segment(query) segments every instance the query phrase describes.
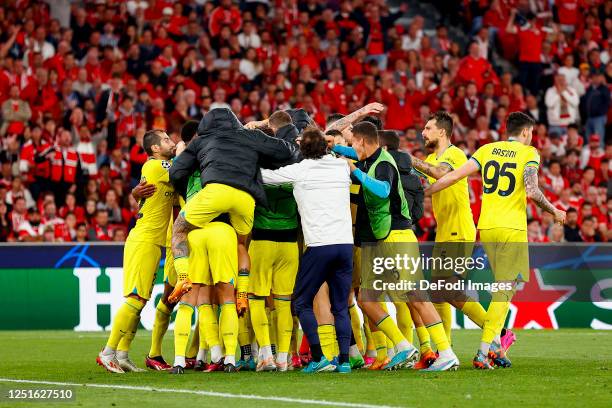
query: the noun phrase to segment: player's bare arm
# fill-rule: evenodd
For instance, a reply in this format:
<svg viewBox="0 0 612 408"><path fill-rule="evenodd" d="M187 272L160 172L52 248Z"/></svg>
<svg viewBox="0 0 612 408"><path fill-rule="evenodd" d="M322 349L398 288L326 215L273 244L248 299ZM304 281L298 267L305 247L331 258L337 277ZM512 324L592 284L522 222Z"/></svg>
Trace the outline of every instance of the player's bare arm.
<svg viewBox="0 0 612 408"><path fill-rule="evenodd" d="M341 132L348 127L353 123L366 116L372 114L376 115L381 113L385 108L385 106L377 102L375 102L367 105L338 120L334 122L325 129L325 132L332 130L337 130Z"/></svg>
<svg viewBox="0 0 612 408"><path fill-rule="evenodd" d="M538 168L531 166L527 166L524 171L523 176L526 193L528 198L535 202L537 206L553 215L556 223L564 224L566 215L565 211L560 210L553 206L538 187Z"/></svg>
<svg viewBox="0 0 612 408"><path fill-rule="evenodd" d="M445 175L451 172L452 170L449 166L444 164L436 165L431 164L410 155L412 160L413 167L422 173L427 175L435 179L439 179Z"/></svg>
<svg viewBox="0 0 612 408"><path fill-rule="evenodd" d="M479 171L479 168L475 161L469 160L463 165L455 170L451 171L440 178L433 184L429 187L425 189L425 196L430 196L452 185L466 177Z"/></svg>
<svg viewBox="0 0 612 408"><path fill-rule="evenodd" d="M183 214L179 214L173 226L172 245L172 250L174 258L176 259L184 257L188 257L189 253L187 238L188 233L197 228L188 222L187 222Z"/></svg>
<svg viewBox="0 0 612 408"><path fill-rule="evenodd" d="M148 198L152 196L155 192L156 188L155 184L150 184L143 180L132 190L131 194L134 198L134 199L138 201L144 198Z"/></svg>

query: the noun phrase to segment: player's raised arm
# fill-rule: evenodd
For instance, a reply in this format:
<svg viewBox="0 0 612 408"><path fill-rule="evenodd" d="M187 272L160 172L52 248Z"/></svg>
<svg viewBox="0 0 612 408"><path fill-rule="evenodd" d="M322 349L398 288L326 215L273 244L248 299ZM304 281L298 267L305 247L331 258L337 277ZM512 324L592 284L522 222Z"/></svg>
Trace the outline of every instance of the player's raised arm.
<svg viewBox="0 0 612 408"><path fill-rule="evenodd" d="M480 168L477 163L473 160L468 160L466 163L457 169L450 172L444 175L433 184L425 190L425 196L430 196L454 184L464 178L474 173L478 172Z"/></svg>
<svg viewBox="0 0 612 408"><path fill-rule="evenodd" d="M366 116L372 114L378 115L384 110L385 106L378 102L374 102L367 105L338 120L334 122L325 129L325 133L331 130L337 130L341 132L353 123Z"/></svg>
<svg viewBox="0 0 612 408"><path fill-rule="evenodd" d="M558 209L547 199L538 186L538 171L537 167L531 166L526 166L523 173L523 178L526 194L528 198L535 202L537 206L553 215L555 222L562 224L565 222L566 212Z"/></svg>

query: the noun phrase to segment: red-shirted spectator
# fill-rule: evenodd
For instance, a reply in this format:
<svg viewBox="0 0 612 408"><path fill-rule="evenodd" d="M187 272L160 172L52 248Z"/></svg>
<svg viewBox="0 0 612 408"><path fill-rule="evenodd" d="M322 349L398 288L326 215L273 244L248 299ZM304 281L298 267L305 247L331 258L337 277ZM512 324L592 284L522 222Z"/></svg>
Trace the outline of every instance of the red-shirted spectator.
<svg viewBox="0 0 612 408"><path fill-rule="evenodd" d="M408 128L413 125L415 112L412 108L410 101L406 97L406 87L401 84L396 84L394 87L392 92L386 91L383 95L383 101L387 106L386 121L385 119L386 128L404 131Z"/></svg>
<svg viewBox="0 0 612 408"><path fill-rule="evenodd" d="M213 37L219 35L222 27L229 26L234 33L238 32L242 24L242 15L239 9L232 4L232 0L221 0L220 5L213 10L210 16L208 27L210 33Z"/></svg>
<svg viewBox="0 0 612 408"><path fill-rule="evenodd" d="M490 63L485 59L480 56L480 50L478 45L475 42L469 45L469 55L461 60L457 74L457 79L463 83L473 82L476 84L478 91L482 90L486 82L493 82L494 84L498 84L499 80Z"/></svg>

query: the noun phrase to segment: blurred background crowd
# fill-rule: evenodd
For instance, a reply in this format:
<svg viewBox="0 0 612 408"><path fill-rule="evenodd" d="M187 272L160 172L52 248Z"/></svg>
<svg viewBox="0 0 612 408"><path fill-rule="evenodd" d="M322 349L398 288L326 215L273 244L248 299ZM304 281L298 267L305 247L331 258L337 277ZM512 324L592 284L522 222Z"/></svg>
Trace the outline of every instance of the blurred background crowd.
<svg viewBox="0 0 612 408"><path fill-rule="evenodd" d="M551 201L568 212L568 225L560 228L534 205L529 206L529 239L534 242L601 241L612 239L612 197L609 186L612 164L610 89L612 82L612 0L484 0L441 1L325 0L212 1L206 0L53 1L5 0L0 5L0 241L124 241L139 209L129 192L138 182L146 155L140 144L146 129L162 128L178 141L181 125L188 119L197 119L214 107L230 107L243 122L265 119L277 109L304 108L321 127L330 113L348 113L376 100L388 106L382 117L386 129L395 129L401 136L401 148L419 157L425 156L420 132L430 113L441 109L451 112L456 122L452 141L469 155L483 144L505 138L504 120L510 111L522 111L537 119L534 143L541 153L540 183ZM436 227L429 199L425 201L425 215L416 225L420 240L434 240ZM478 218L482 188L479 176L469 180L474 218Z"/></svg>

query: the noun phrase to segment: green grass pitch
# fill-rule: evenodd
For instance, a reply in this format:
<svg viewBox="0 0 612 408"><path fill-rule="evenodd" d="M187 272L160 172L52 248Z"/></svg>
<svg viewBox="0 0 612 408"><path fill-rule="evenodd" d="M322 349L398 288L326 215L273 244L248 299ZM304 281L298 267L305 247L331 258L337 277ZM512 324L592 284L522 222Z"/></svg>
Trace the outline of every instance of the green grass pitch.
<svg viewBox="0 0 612 408"><path fill-rule="evenodd" d="M298 372L278 373L199 373L188 371L183 376L172 376L164 372L150 372L139 374L111 375L95 364L96 354L105 343L106 333L78 333L66 331L0 331L0 379L0 388L35 388L32 384L8 383L5 379L35 380L84 384L108 384L110 388L73 387L77 399L72 402L41 403L0 401L0 406L152 407L162 406L281 407L307 405L297 400L314 400L341 403L413 407L515 407L571 406L612 407L612 332L588 330L517 331L518 340L509 353L513 363L513 368L482 372L471 369L471 360L479 341L479 330L454 330L453 345L462 365L458 372L424 373L407 370L392 372L371 372L360 370L348 375L326 373L307 375ZM174 393L111 388L115 386L143 386L164 389L192 390L291 398L285 401L243 399L188 393ZM143 366L150 339L150 332L142 331L137 334L130 356L138 365ZM167 361L172 361L172 331L165 338L164 348Z"/></svg>

